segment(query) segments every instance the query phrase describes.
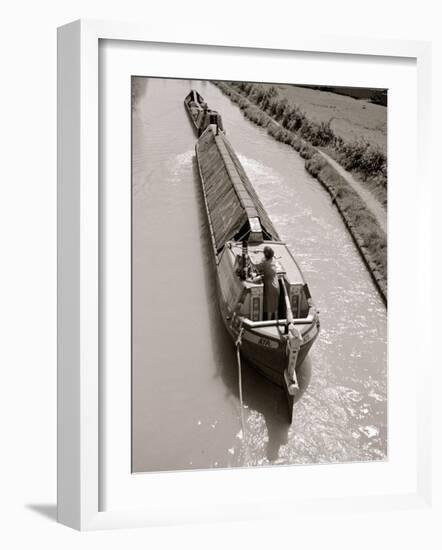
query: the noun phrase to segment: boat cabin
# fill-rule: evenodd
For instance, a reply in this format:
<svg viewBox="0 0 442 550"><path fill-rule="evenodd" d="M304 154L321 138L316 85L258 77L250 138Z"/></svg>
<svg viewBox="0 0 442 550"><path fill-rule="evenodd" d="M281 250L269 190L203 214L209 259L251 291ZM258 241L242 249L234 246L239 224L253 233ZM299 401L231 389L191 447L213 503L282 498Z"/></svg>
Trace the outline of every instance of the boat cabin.
<svg viewBox="0 0 442 550"><path fill-rule="evenodd" d="M236 313L255 322L266 321L264 307L264 286L260 279L257 267L264 258L264 246L271 246L275 253L274 257L278 268L278 275L280 287L280 297L278 313L278 320L284 320L288 317L286 309L285 294L282 285L285 285L287 293L289 297L292 315L296 319L306 318L309 314L310 302L310 293L297 264L285 243L272 241L250 242L242 242L230 241L224 248L220 255L218 267L221 290L225 304L230 314Z"/></svg>
<svg viewBox="0 0 442 550"><path fill-rule="evenodd" d="M224 131L221 115L216 111L209 109L205 109L202 113L199 118L200 120L198 125L201 133L210 125L214 126L217 133L219 130Z"/></svg>

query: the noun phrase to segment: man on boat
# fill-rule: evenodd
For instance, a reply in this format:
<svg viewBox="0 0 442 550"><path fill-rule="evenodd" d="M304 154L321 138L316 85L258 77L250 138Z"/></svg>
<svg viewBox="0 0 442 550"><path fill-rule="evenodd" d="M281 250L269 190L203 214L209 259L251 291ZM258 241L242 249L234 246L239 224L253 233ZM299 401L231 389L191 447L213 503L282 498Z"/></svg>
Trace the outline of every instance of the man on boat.
<svg viewBox="0 0 442 550"><path fill-rule="evenodd" d="M264 286L264 319L277 319L277 314L278 310L280 293L279 282L277 275L277 266L274 257L274 250L269 246L265 246L263 251L264 255L264 259L258 264L256 266L257 271L261 274Z"/></svg>

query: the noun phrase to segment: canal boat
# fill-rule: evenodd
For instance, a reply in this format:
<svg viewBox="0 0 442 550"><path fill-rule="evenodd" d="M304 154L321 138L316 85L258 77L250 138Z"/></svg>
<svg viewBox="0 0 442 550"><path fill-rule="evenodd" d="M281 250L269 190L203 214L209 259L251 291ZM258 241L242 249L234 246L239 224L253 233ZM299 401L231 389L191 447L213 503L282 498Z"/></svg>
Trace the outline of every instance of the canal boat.
<svg viewBox="0 0 442 550"><path fill-rule="evenodd" d="M216 126L223 131L223 127L221 118L218 112L208 108L208 106L201 95L195 90L191 90L184 100L184 104L190 117L192 123L199 137L205 129L210 125Z"/></svg>
<svg viewBox="0 0 442 550"><path fill-rule="evenodd" d="M300 268L286 244L282 241L256 193L229 141L217 125L209 124L196 143L196 156L210 233L215 266L219 305L223 321L233 341L238 347L241 356L271 381L284 389L288 401L290 422L292 418L293 404L300 391L298 382L297 371L307 355L319 333L319 316ZM277 319L267 319L265 309L265 288L259 272L266 245L273 249L280 294Z"/></svg>

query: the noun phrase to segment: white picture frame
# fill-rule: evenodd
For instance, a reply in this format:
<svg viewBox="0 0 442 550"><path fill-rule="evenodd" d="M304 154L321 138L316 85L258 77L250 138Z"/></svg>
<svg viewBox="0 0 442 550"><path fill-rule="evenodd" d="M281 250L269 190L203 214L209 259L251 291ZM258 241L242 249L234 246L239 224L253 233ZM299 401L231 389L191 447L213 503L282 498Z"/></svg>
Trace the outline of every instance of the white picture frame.
<svg viewBox="0 0 442 550"><path fill-rule="evenodd" d="M269 46L264 39L227 41L213 44L201 37L199 42L190 39L184 30L171 36L156 35L152 29L140 25L114 22L90 21L76 21L60 28L58 32L58 336L58 519L60 523L82 530L156 525L160 524L260 517L263 502L254 502L241 514L232 503L230 515L224 505L207 511L207 503L195 502L187 511L177 509L169 515L163 507L154 513L153 507L101 511L100 502L100 322L100 245L99 222L100 200L99 173L99 40L192 45L236 48L266 49L344 55L361 55L414 59L417 65L418 99L418 146L419 200L421 205L431 204L431 187L428 158L431 106L429 94L431 44L424 42L394 41L339 37L311 38L299 34ZM417 408L417 481L416 490L408 494L394 493L354 498L336 498L332 507L345 513L357 506L360 510L367 511L383 508L411 508L428 506L431 499L431 435L429 430L430 404L424 389L430 387L431 362L427 362L421 367L421 375L416 386ZM430 209L421 208L419 212L419 250L420 266L418 286L431 287L431 251L425 243L430 242ZM327 509L331 504L330 499L317 498L303 504L303 508L310 513ZM423 296L419 296L421 310L430 318L433 314ZM419 345L430 345L428 333ZM288 497L282 508L291 502Z"/></svg>

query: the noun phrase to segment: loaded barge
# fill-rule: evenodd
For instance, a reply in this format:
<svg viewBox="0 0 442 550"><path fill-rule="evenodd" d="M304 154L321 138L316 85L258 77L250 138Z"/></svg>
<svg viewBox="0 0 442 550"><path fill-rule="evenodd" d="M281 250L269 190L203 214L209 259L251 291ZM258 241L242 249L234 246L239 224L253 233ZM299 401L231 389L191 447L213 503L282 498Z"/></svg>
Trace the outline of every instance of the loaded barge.
<svg viewBox="0 0 442 550"><path fill-rule="evenodd" d="M297 370L304 360L319 333L319 315L313 304L309 289L298 265L286 244L282 242L223 130L220 115L214 111L209 112L217 114L210 119L199 118L203 125L197 129L200 136L196 144L196 158L201 181L215 264L219 306L224 323L232 339L239 348L241 356L271 381L283 388L287 397L291 422L294 400L299 392ZM276 319L268 319L265 309L265 290L261 275L260 268L266 245L274 250L274 259L279 288L279 300ZM186 99L185 104L190 96L204 103L198 92L192 91Z"/></svg>
<svg viewBox="0 0 442 550"><path fill-rule="evenodd" d="M223 131L222 121L219 113L208 108L207 104L199 93L195 90L191 90L184 100L184 104L190 117L192 123L199 137L209 125L216 125Z"/></svg>

